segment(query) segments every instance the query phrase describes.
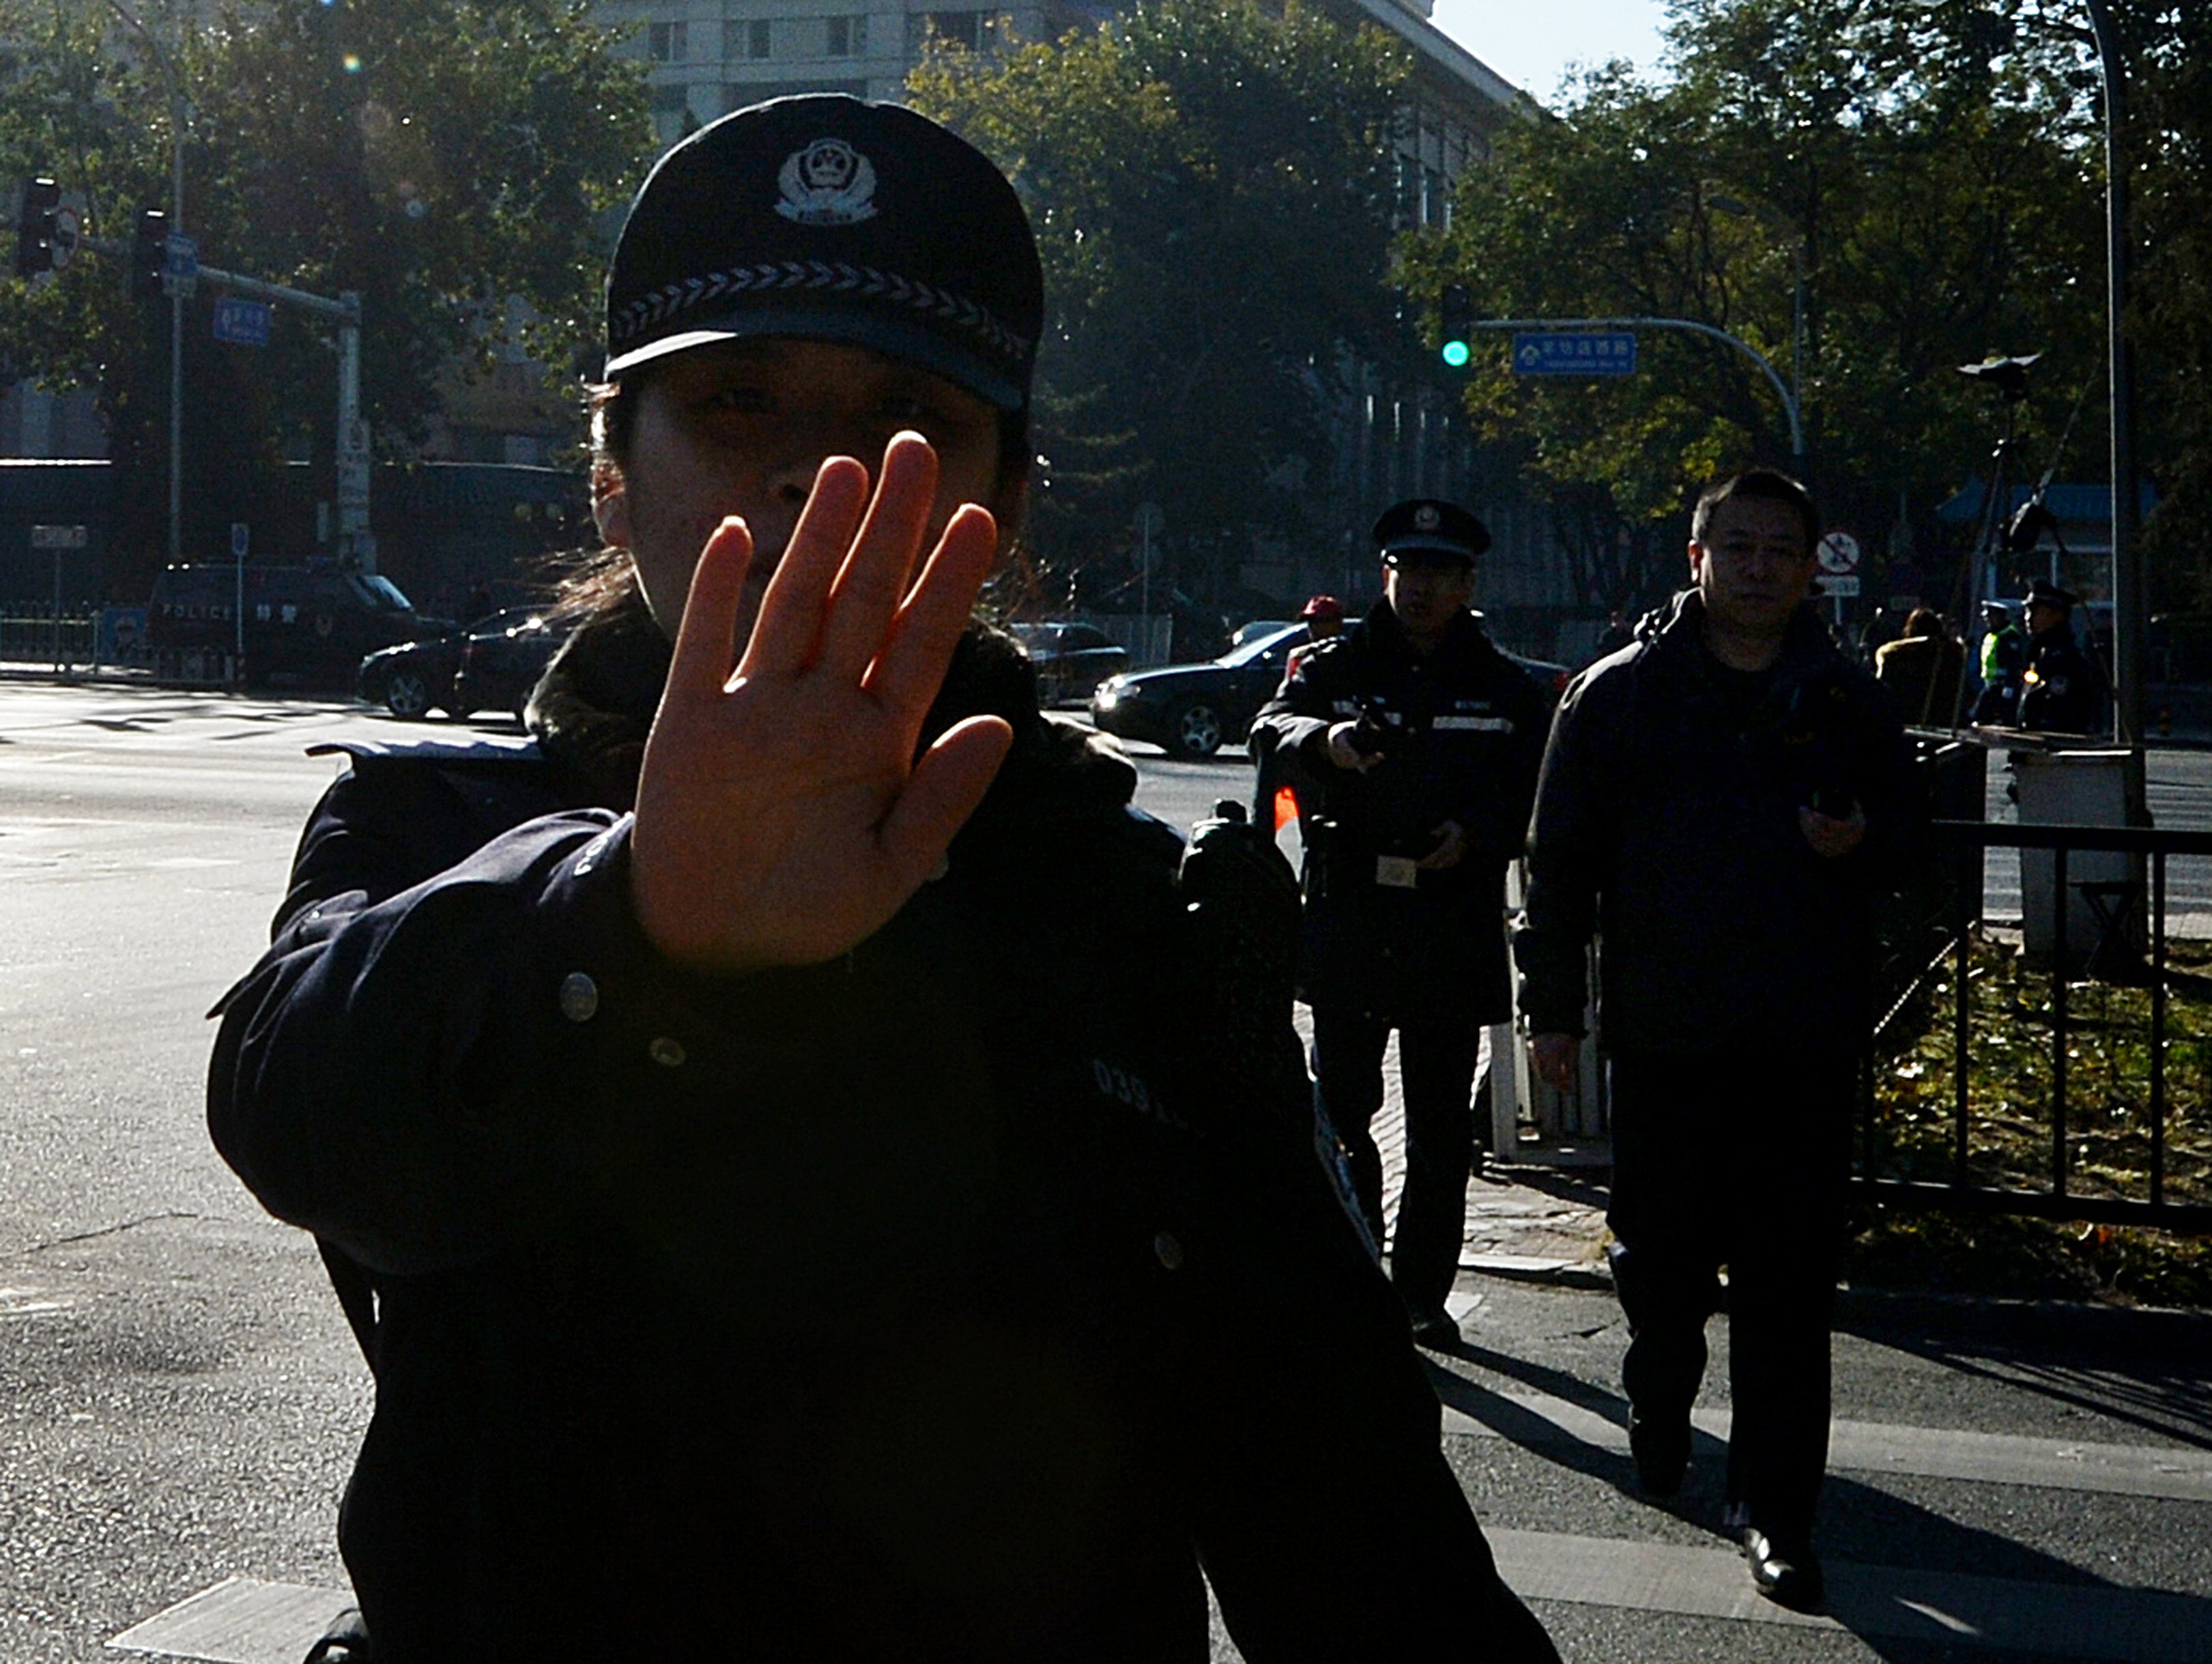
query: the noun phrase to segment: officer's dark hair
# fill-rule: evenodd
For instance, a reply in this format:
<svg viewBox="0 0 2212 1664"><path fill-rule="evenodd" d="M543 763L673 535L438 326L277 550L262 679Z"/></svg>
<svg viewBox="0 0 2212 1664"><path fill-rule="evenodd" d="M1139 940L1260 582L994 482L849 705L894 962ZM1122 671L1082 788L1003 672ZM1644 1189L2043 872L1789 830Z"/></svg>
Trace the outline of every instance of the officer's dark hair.
<svg viewBox="0 0 2212 1664"><path fill-rule="evenodd" d="M1759 466L1741 470L1709 484L1698 498L1692 518L1692 540L1704 545L1714 508L1722 503L1736 499L1783 502L1790 506L1798 516L1803 532L1803 554L1812 555L1820 537L1819 516L1811 495L1801 482L1776 468Z"/></svg>

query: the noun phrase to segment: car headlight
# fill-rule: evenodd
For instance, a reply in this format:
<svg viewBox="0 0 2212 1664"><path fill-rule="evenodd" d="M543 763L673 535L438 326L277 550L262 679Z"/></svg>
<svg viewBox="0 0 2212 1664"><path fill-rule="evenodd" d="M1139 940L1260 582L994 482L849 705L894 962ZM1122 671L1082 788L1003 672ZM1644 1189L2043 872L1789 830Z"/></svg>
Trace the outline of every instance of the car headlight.
<svg viewBox="0 0 2212 1664"><path fill-rule="evenodd" d="M1096 689L1093 697L1094 707L1101 710L1111 708L1120 701L1123 689L1119 677L1105 680Z"/></svg>

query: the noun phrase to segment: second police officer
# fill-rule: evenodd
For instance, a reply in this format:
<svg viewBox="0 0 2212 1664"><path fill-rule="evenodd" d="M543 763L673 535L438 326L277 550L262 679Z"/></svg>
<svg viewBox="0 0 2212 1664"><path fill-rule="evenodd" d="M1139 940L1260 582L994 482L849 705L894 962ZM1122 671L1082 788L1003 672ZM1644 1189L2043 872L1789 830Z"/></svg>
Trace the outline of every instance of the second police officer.
<svg viewBox="0 0 2212 1664"><path fill-rule="evenodd" d="M1449 1346L1459 1337L1443 1307L1457 1270L1474 1134L1471 1093L1483 1027L1510 1016L1511 994L1502 922L1504 869L1520 853L1549 720L1550 699L1534 678L1493 644L1468 604L1489 533L1476 515L1451 502L1413 499L1386 510L1372 528L1383 569L1384 597L1344 635L1304 649L1255 724L1255 742L1283 762L1310 816L1304 871L1307 930L1301 978L1314 1017L1314 1064L1322 1112L1346 1147L1355 1195L1376 1242L1382 1240L1381 1160L1369 1126L1383 1101L1382 1060L1390 1032L1398 1032L1407 1132L1407 1172L1390 1271L1420 1343Z"/></svg>

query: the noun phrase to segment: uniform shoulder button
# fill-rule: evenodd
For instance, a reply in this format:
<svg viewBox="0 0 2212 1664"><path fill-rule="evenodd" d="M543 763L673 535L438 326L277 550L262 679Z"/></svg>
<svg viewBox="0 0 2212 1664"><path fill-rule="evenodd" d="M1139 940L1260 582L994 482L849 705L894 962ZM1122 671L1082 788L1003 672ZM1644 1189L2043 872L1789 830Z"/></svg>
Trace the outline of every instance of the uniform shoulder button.
<svg viewBox="0 0 2212 1664"><path fill-rule="evenodd" d="M680 1067L686 1060L688 1054L681 1042L672 1037L663 1035L652 1040L647 1048L649 1057L655 1064L670 1068Z"/></svg>
<svg viewBox="0 0 2212 1664"><path fill-rule="evenodd" d="M569 1021L580 1023L590 1021L597 1013L600 997L595 981L586 974L577 970L565 976L559 986L558 1002L562 1014Z"/></svg>
<svg viewBox="0 0 2212 1664"><path fill-rule="evenodd" d="M1164 1268L1171 1272L1179 1269L1184 1262L1184 1248L1179 1239L1172 1233L1163 1230L1156 1234L1152 1243L1156 1259Z"/></svg>

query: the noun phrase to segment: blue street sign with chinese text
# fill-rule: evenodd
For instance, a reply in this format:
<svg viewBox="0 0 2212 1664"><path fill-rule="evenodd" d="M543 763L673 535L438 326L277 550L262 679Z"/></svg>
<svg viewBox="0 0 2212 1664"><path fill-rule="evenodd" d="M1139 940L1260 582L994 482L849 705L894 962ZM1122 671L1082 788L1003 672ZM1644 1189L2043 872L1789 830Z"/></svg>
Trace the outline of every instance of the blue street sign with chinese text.
<svg viewBox="0 0 2212 1664"><path fill-rule="evenodd" d="M268 304L232 297L223 297L216 302L213 313L213 337L216 341L264 348L269 342L272 309Z"/></svg>
<svg viewBox="0 0 2212 1664"><path fill-rule="evenodd" d="M1634 373L1637 365L1637 337L1632 331L1525 331L1514 334L1512 367L1519 375L1611 376Z"/></svg>

